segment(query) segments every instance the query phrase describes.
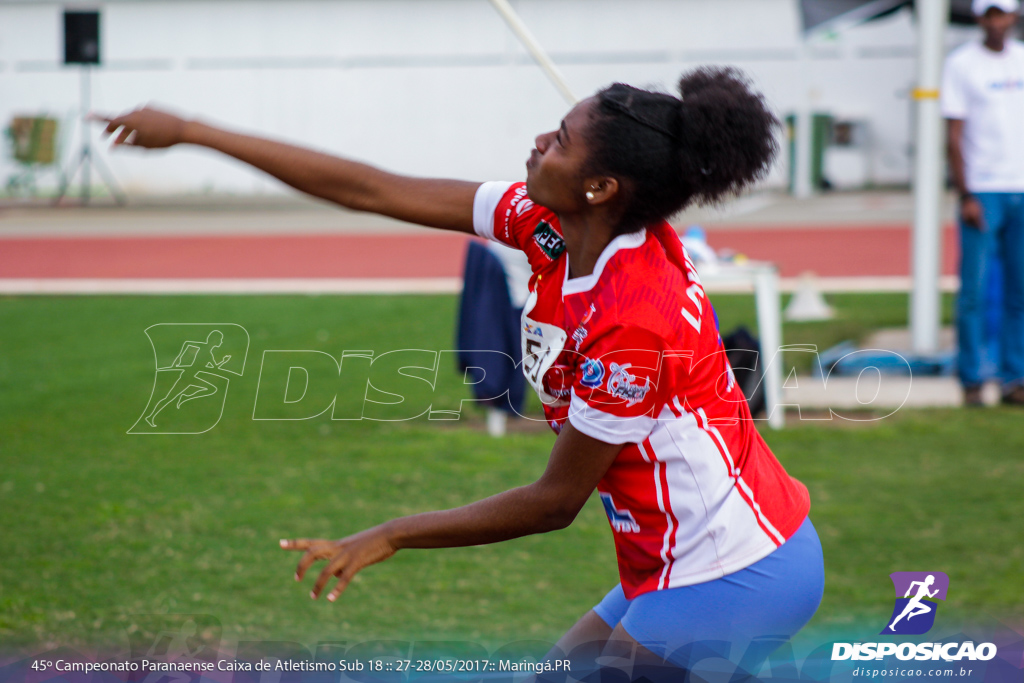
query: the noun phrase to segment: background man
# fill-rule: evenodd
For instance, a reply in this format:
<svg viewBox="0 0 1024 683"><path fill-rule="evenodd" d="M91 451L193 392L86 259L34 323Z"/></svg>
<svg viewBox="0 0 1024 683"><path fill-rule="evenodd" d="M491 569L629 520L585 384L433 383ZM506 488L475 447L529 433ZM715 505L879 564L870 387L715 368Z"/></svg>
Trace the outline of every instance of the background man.
<svg viewBox="0 0 1024 683"><path fill-rule="evenodd" d="M965 44L947 58L941 93L942 112L948 123L948 141L952 178L960 197L961 285L958 307L959 370L967 405L981 405L981 351L984 341L984 291L991 255L998 254L1003 264L1005 289L1000 366L1004 404L1024 405L1024 44L1007 38L1019 15L1019 0L974 0L971 8L984 32L984 42Z"/></svg>

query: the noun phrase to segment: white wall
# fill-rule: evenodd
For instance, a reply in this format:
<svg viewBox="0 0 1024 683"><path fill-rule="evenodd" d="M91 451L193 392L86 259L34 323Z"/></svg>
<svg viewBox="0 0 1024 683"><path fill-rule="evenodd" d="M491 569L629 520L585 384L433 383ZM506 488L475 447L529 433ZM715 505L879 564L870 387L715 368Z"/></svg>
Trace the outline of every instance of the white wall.
<svg viewBox="0 0 1024 683"><path fill-rule="evenodd" d="M96 111L115 112L150 101L241 128L364 159L399 172L478 179L520 177L535 135L556 125L567 106L485 0L117 0L101 4L103 65L92 74L92 106ZM914 30L909 11L833 36L817 36L802 47L796 0L520 0L513 4L581 96L615 80L668 89L683 70L702 63L729 63L746 69L782 114L807 100L816 109L871 121L870 179L881 184L909 181L910 100L907 95L914 75ZM62 66L62 3L0 0L0 123L17 113L49 112L72 123L79 103L79 68ZM235 164L195 149L150 154L144 161L136 149L104 156L123 185L132 193L224 192L257 193L281 191L276 183ZM79 146L75 135L63 144L67 157ZM777 186L785 179L784 160L772 178ZM0 166L0 179L13 169L6 160ZM967 35L953 32L951 44Z"/></svg>

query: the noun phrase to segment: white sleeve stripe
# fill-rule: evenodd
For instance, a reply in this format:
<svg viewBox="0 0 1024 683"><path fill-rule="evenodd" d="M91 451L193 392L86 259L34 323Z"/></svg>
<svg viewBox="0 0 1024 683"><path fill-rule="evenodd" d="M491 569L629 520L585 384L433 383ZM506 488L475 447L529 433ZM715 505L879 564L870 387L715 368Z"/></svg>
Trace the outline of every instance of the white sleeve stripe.
<svg viewBox="0 0 1024 683"><path fill-rule="evenodd" d="M612 444L640 443L649 436L657 422L649 416L623 417L612 415L591 406L577 396L574 390L572 392L568 420L577 430L593 438Z"/></svg>
<svg viewBox="0 0 1024 683"><path fill-rule="evenodd" d="M473 210L473 221L475 234L490 240L496 240L494 233L494 212L501 199L513 183L501 181L489 181L481 184L475 194Z"/></svg>

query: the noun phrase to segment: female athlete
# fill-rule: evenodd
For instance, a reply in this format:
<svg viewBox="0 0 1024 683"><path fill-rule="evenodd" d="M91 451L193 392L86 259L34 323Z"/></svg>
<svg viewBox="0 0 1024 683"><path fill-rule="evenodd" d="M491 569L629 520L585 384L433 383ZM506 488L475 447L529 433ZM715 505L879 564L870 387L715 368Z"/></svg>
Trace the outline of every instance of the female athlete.
<svg viewBox="0 0 1024 683"><path fill-rule="evenodd" d="M316 561L326 560L311 593L335 601L357 572L406 548L436 548L486 544L567 527L596 487L613 528L621 582L561 639L558 650L613 640L638 643L658 657L688 667L697 641L733 642L732 657L756 666L777 644L797 632L813 615L824 591L821 547L810 520L808 490L786 473L757 432L724 354L713 311L692 263L666 219L690 203L714 203L763 177L775 154L777 120L737 70L704 68L681 77L678 97L616 84L577 104L554 131L537 136L524 183L478 183L397 176L361 163L228 131L147 108L104 120L115 144L157 149L183 143L209 147L253 165L302 191L347 207L437 228L472 233L524 250L532 266L531 292L522 319L524 372L544 402L547 419L558 435L544 473L537 481L463 507L399 518L339 540L284 540L281 547L302 552L295 579L301 580Z"/></svg>

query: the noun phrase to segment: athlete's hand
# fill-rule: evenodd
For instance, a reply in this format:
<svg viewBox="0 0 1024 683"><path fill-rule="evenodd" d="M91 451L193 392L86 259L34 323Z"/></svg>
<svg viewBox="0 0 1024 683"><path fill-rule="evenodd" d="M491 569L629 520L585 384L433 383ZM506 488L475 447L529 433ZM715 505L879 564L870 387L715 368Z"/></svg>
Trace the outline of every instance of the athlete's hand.
<svg viewBox="0 0 1024 683"><path fill-rule="evenodd" d="M330 601L335 601L345 589L357 572L366 567L390 558L397 550L389 538L383 526L378 526L339 540L308 539L280 540L281 547L287 550L304 551L295 575L296 581L301 581L310 567L319 560L329 560L319 575L310 595L314 599L318 598L332 577L338 577L338 582L326 597Z"/></svg>
<svg viewBox="0 0 1024 683"><path fill-rule="evenodd" d="M112 143L114 147L122 145L141 147L149 149L166 148L182 142L184 129L187 121L175 115L147 106L116 117L92 114L90 119L107 123L103 133L107 137L114 136Z"/></svg>
<svg viewBox="0 0 1024 683"><path fill-rule="evenodd" d="M984 233L985 227L983 209L979 201L974 196L967 196L961 201L960 208L961 218L965 225L980 231Z"/></svg>

